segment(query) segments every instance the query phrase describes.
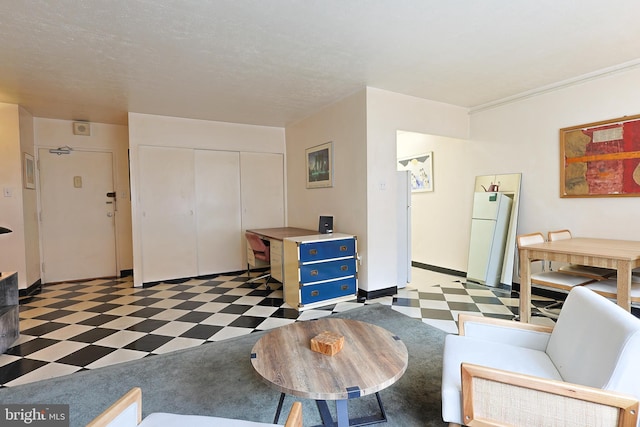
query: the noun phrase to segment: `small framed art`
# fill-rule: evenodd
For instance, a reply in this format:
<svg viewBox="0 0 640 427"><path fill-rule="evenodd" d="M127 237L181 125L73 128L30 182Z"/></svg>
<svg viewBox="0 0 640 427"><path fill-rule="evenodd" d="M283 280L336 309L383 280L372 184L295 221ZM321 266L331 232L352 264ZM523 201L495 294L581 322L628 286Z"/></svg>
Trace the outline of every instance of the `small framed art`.
<svg viewBox="0 0 640 427"><path fill-rule="evenodd" d="M398 171L410 171L411 175L411 192L433 192L433 152L426 153L398 159Z"/></svg>
<svg viewBox="0 0 640 427"><path fill-rule="evenodd" d="M35 180L35 171L34 158L31 154L23 153L24 160L23 161L23 179L25 188L30 189L36 189Z"/></svg>
<svg viewBox="0 0 640 427"><path fill-rule="evenodd" d="M316 188L333 187L333 162L332 141L324 144L305 149L306 159L306 188Z"/></svg>

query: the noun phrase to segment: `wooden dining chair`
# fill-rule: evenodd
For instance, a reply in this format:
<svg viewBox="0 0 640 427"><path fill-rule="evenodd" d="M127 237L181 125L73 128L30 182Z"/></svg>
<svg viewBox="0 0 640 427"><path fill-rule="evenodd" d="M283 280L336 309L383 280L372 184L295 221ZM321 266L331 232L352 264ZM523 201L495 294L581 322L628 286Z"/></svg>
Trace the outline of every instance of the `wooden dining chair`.
<svg viewBox="0 0 640 427"><path fill-rule="evenodd" d="M531 260L534 262L540 262L541 267L541 271L531 274L531 284L560 291L567 294L573 287L585 285L595 280L587 277L569 274L558 271L549 271L545 270L545 264L543 260ZM545 239L543 234L538 232L516 236L516 243L519 250L524 246L535 244L544 243ZM559 301L540 308L540 311L545 315L552 318L557 318L558 313L550 310L556 310L562 307L562 302Z"/></svg>

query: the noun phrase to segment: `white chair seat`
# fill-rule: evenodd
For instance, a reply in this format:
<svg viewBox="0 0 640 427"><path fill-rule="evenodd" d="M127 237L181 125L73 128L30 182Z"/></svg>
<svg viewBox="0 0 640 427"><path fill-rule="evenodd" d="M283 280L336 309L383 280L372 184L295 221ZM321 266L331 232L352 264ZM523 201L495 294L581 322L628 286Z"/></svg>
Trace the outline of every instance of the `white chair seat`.
<svg viewBox="0 0 640 427"><path fill-rule="evenodd" d="M617 278L613 278L594 282L584 286L587 288L606 297L615 299L617 295ZM630 294L632 301L636 302L640 302L640 279L633 279L631 286Z"/></svg>
<svg viewBox="0 0 640 427"><path fill-rule="evenodd" d="M573 264L559 267L559 271L568 274L585 277L596 280L602 280L615 274L615 270L603 268L588 266Z"/></svg>
<svg viewBox="0 0 640 427"><path fill-rule="evenodd" d="M593 279L581 276L564 273L556 271L548 271L531 274L531 280L533 284L544 285L556 288L565 289L569 289L575 286L579 286L584 285L593 281Z"/></svg>

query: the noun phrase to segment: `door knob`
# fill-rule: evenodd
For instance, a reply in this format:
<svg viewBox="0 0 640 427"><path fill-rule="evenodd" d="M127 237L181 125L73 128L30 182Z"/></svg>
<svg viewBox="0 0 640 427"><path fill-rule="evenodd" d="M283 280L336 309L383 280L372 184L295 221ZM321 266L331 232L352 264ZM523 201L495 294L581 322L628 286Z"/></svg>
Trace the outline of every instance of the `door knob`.
<svg viewBox="0 0 640 427"><path fill-rule="evenodd" d="M108 212L107 215L107 217L113 217L113 212Z"/></svg>

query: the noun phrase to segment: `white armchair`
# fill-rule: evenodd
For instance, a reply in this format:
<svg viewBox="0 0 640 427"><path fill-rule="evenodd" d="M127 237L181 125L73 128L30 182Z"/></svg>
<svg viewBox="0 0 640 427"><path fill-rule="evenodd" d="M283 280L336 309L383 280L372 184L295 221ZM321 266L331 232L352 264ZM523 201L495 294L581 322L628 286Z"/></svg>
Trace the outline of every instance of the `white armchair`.
<svg viewBox="0 0 640 427"><path fill-rule="evenodd" d="M443 360L442 395L442 419L452 425L491 425L634 426L638 424L638 402L640 392L640 320L605 298L583 287L575 287L569 294L555 326L551 328L506 320L464 315L459 316L460 334L446 336Z"/></svg>
<svg viewBox="0 0 640 427"><path fill-rule="evenodd" d="M140 387L135 387L124 395L87 425L87 427L275 427L279 425L273 424L208 416L174 414L168 413L152 413L142 419L142 396ZM284 427L302 427L302 407L300 402L294 402Z"/></svg>

